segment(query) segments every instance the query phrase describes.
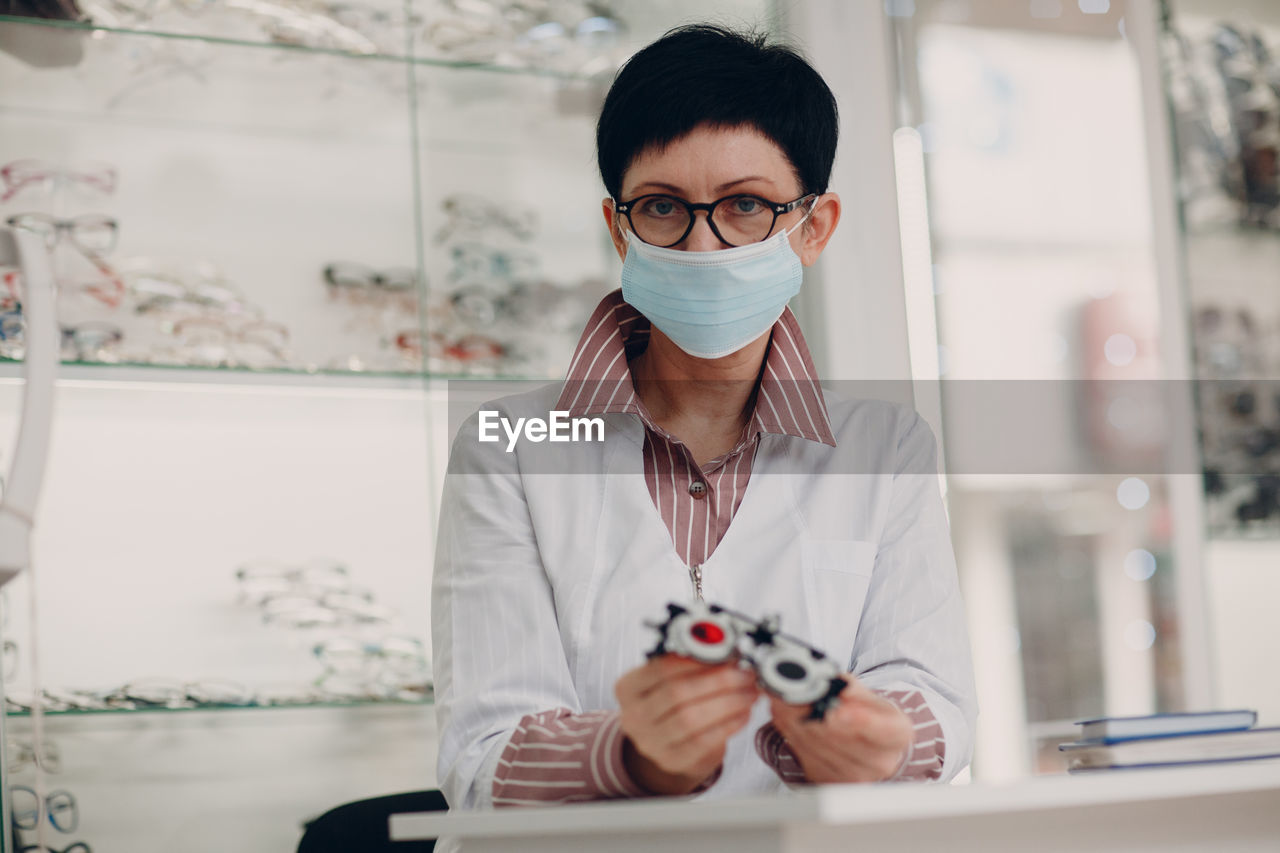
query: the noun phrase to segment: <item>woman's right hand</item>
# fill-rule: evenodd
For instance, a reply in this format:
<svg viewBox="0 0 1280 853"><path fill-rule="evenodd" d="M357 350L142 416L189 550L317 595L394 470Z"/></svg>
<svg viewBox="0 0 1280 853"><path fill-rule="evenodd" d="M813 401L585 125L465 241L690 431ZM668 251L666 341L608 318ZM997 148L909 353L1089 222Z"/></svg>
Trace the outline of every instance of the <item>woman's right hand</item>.
<svg viewBox="0 0 1280 853"><path fill-rule="evenodd" d="M614 685L621 712L620 727L625 736L623 761L632 779L652 793L674 795L690 793L722 764L728 739L748 724L752 706L760 694L754 674L731 663L710 665L668 653L624 674Z"/></svg>

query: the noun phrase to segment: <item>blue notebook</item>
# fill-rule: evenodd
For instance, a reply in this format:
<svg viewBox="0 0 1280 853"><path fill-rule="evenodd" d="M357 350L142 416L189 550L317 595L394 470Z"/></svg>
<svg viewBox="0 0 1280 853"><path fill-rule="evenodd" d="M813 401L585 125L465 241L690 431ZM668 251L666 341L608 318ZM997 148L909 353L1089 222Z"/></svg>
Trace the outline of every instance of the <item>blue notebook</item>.
<svg viewBox="0 0 1280 853"><path fill-rule="evenodd" d="M1133 740L1248 730L1256 724L1257 714L1252 710L1241 709L1236 710L1201 712L1171 713L1143 716L1097 718L1078 722L1082 728L1079 743L1112 744Z"/></svg>

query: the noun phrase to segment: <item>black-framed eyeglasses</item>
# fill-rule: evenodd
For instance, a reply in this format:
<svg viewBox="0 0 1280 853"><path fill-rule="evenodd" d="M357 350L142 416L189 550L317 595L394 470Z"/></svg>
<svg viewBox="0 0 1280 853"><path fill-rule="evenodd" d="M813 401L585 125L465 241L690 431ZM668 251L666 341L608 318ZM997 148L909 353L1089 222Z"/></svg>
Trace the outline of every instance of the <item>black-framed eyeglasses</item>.
<svg viewBox="0 0 1280 853"><path fill-rule="evenodd" d="M795 210L807 201L816 198L818 194L810 193L789 202L776 202L752 194L733 194L708 203L692 203L675 196L663 194L646 194L624 202L615 200L615 211L625 216L633 232L644 242L661 247L671 247L683 241L694 227L696 210L706 211L707 223L718 239L731 246L740 246L762 241L770 236L776 226L778 217Z"/></svg>

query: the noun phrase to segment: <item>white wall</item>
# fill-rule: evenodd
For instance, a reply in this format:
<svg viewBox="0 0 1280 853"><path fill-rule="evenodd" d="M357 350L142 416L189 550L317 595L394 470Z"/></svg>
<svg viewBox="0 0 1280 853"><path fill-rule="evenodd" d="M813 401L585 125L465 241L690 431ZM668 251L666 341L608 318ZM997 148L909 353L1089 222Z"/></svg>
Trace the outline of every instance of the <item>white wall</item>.
<svg viewBox="0 0 1280 853"><path fill-rule="evenodd" d="M1276 611L1280 601L1280 549L1274 541L1210 541L1205 550L1205 572L1214 642L1211 651L1216 683L1217 704L1224 708L1253 708L1259 711L1259 725L1280 726L1280 635L1276 630Z"/></svg>
<svg viewBox="0 0 1280 853"><path fill-rule="evenodd" d="M893 63L888 28L880 3L810 0L785 5L790 33L834 91L841 112L840 141L829 189L841 195L843 210L841 220L818 265L806 274L805 289L797 300L797 310L816 348L817 365L825 380L905 380L911 378L897 210L892 141L895 122Z"/></svg>

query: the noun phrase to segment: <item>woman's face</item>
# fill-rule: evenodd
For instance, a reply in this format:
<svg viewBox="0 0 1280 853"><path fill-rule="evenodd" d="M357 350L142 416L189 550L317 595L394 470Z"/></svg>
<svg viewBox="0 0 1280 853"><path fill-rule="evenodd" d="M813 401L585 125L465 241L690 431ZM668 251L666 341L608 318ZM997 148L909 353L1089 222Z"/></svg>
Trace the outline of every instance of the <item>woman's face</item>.
<svg viewBox="0 0 1280 853"><path fill-rule="evenodd" d="M648 193L666 193L694 203L706 203L737 193L757 195L773 202L790 202L803 193L790 162L778 145L752 127L723 128L701 125L663 148L650 148L639 154L623 175L621 198L626 201ZM791 245L806 267L815 261L830 237L839 216L839 199L833 192L821 195L808 224L790 233ZM727 248L706 223L705 213L699 212L688 236L671 248L688 251L709 251ZM626 256L626 242L622 231L628 227L625 217L615 215L612 199L604 199L603 212L620 259ZM811 202L800 208L778 218L773 234L801 222Z"/></svg>

